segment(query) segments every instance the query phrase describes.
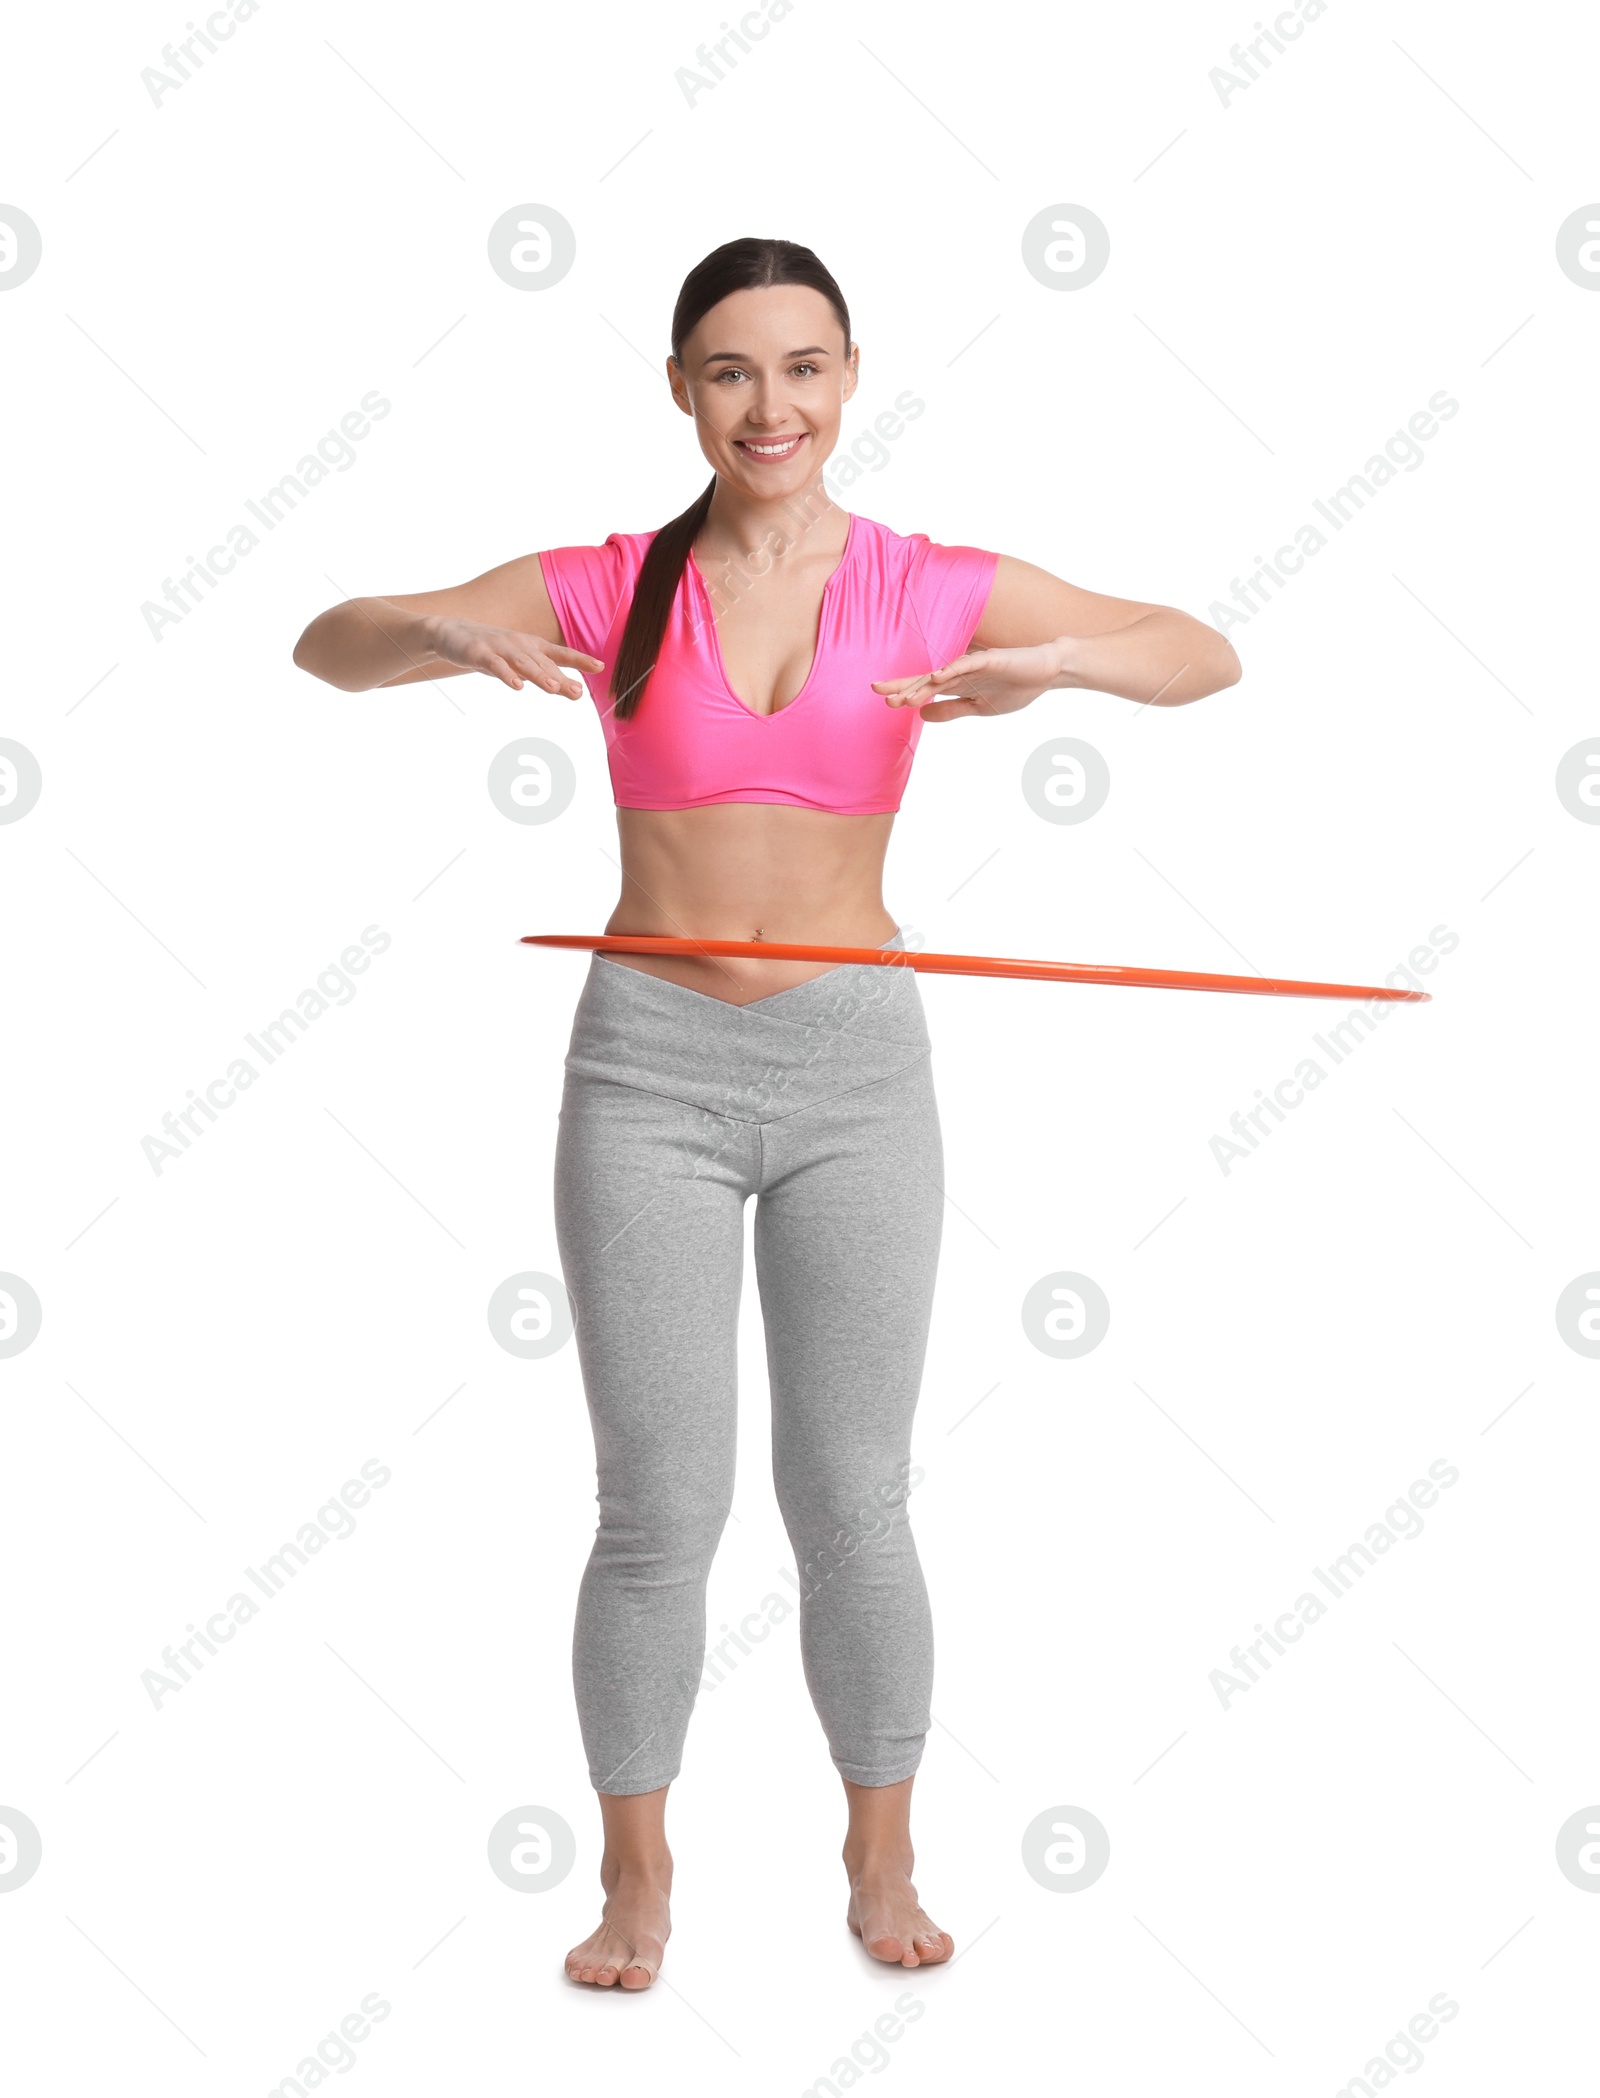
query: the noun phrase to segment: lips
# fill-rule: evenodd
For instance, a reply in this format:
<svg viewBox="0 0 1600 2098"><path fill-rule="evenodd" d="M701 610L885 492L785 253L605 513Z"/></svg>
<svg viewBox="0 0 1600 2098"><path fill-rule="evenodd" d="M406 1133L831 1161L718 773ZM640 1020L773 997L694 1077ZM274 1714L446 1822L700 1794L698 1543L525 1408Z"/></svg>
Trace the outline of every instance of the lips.
<svg viewBox="0 0 1600 2098"><path fill-rule="evenodd" d="M746 457L770 463L781 463L795 455L809 433L799 432L783 437L765 441L734 439L734 444Z"/></svg>

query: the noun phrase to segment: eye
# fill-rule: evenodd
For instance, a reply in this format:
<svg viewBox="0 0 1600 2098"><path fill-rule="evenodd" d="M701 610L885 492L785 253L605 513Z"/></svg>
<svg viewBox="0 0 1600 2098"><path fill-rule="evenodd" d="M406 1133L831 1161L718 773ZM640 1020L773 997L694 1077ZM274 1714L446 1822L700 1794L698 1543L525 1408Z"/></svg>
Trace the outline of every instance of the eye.
<svg viewBox="0 0 1600 2098"><path fill-rule="evenodd" d="M813 364L806 362L802 362L791 368L793 372L815 375L819 369Z"/></svg>
<svg viewBox="0 0 1600 2098"><path fill-rule="evenodd" d="M715 383L719 384L724 380L735 377L741 377L745 376L740 368L730 366L725 368L718 374Z"/></svg>

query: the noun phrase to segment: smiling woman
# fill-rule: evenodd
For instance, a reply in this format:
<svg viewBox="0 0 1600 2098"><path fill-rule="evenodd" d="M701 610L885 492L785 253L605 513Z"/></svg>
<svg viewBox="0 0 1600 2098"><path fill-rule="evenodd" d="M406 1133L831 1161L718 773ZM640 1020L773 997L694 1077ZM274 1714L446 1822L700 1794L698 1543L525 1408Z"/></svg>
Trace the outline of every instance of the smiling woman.
<svg viewBox="0 0 1600 2098"><path fill-rule="evenodd" d="M1180 610L1080 589L1018 558L896 531L836 505L823 476L858 378L859 354L841 289L811 250L779 239L738 239L712 252L686 278L674 311L665 378L714 472L690 508L659 529L527 554L454 589L333 606L300 636L295 662L342 690L362 691L473 671L577 700L585 676L604 731L624 874L607 933L886 949L903 943L881 893L885 852L924 726L1018 710L1052 689L1091 688L1155 706L1184 704L1235 682L1240 666L1225 638ZM582 1731L605 1826L603 1923L566 1961L573 1981L648 1988L665 1953L671 1869L663 1823L705 1657L705 1581L731 1502L744 1201L756 1197L755 1252L772 1390L774 1482L798 1565L809 1566L908 1465L942 1226L942 1147L916 974L866 963L659 953L594 955L574 1017L557 1138L555 1222L597 1450L600 1523L580 1590L573 1663ZM903 1505L800 1604L805 1675L847 1797L848 1924L875 1957L909 1967L951 1956L911 1884L910 1793L930 1723L932 1636L927 1595Z"/></svg>

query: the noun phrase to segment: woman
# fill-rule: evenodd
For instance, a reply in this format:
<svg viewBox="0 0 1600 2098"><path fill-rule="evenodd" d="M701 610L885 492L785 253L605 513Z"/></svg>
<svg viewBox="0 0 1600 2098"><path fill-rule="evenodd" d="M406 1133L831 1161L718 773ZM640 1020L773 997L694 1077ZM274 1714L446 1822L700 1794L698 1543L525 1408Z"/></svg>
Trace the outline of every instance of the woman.
<svg viewBox="0 0 1600 2098"><path fill-rule="evenodd" d="M848 1923L876 1958L910 1967L950 1958L954 1942L921 1909L911 1878L910 1796L929 1721L933 1634L905 1505L911 1423L923 1366L942 1219L942 1154L922 1007L913 971L871 965L597 953L576 1006L556 1150L556 1227L596 1445L601 1521L579 1593L573 1667L583 1738L604 1821L603 1923L566 1961L574 1981L644 1989L658 1974L669 1929L665 1805L706 1661L705 1582L732 1496L743 1203L756 1195L755 1252L770 1371L775 1485L802 1580L800 1638L806 1678L847 1795ZM294 661L342 690L368 690L474 671L576 700L586 673L604 726L621 843L622 893L606 932L891 947L901 938L880 891L885 851L923 723L1009 712L1056 688L1090 688L1145 703L1184 704L1236 681L1238 659L1216 631L1175 609L1087 592L1015 558L903 536L835 507L821 483L859 367L842 292L812 251L782 240L738 239L714 251L686 278L673 318L668 383L714 473L692 508L659 530L523 556L454 589L339 604L306 628Z"/></svg>

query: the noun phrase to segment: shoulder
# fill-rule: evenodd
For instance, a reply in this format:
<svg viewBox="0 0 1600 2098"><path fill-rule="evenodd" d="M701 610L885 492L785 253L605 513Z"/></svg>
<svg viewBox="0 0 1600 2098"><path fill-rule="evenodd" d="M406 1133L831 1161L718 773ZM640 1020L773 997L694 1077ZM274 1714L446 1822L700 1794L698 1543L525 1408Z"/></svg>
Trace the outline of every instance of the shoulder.
<svg viewBox="0 0 1600 2098"><path fill-rule="evenodd" d="M606 643L631 604L641 565L655 532L629 534L615 532L599 545L571 545L540 550L537 557L551 604L565 645L593 654L604 655Z"/></svg>
<svg viewBox="0 0 1600 2098"><path fill-rule="evenodd" d="M857 517L855 526L862 535L862 567L883 603L901 606L900 617L916 629L934 664L946 663L967 650L989 596L999 556L986 549L932 541L926 533L899 534L875 522Z"/></svg>
<svg viewBox="0 0 1600 2098"><path fill-rule="evenodd" d="M541 549L537 557L547 570L597 580L623 581L636 576L655 534L654 530L642 533L611 533L601 544L580 544Z"/></svg>
<svg viewBox="0 0 1600 2098"><path fill-rule="evenodd" d="M935 542L924 532L901 534L884 525L857 515L854 521L869 554L884 572L913 587L933 587L991 576L999 555L991 551L966 545Z"/></svg>
<svg viewBox="0 0 1600 2098"><path fill-rule="evenodd" d="M897 568L904 573L918 555L929 543L926 535L918 533L904 535L881 523L853 511L851 529L854 547L863 557L887 568Z"/></svg>
<svg viewBox="0 0 1600 2098"><path fill-rule="evenodd" d="M590 647L632 600L644 558L655 532L610 534L600 545L569 545L540 550L537 557L548 594L570 645L583 646L571 636L587 634Z"/></svg>

